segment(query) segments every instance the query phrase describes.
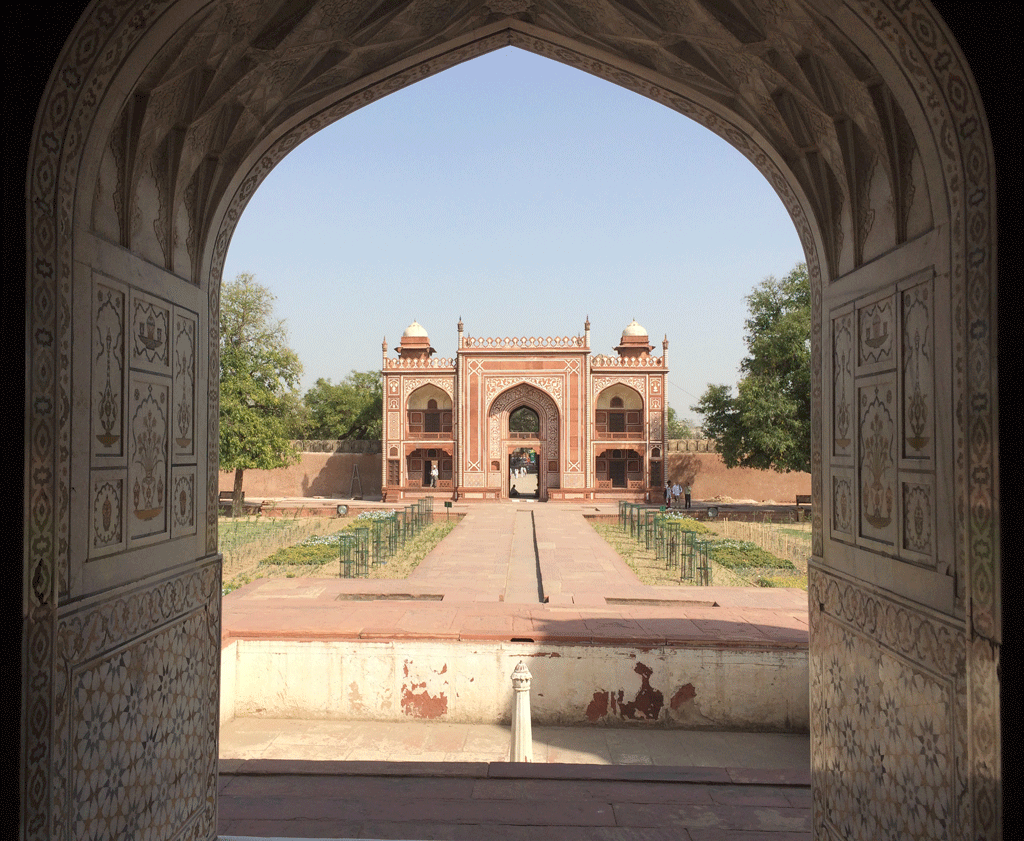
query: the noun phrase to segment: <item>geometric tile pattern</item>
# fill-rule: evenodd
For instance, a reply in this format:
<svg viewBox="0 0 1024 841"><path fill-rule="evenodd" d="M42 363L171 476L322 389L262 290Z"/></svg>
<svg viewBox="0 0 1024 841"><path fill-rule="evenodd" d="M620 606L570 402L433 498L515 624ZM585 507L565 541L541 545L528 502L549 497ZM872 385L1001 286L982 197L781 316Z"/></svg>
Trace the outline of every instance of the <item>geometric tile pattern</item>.
<svg viewBox="0 0 1024 841"><path fill-rule="evenodd" d="M811 569L811 708L817 720L812 747L816 822L822 836L847 841L918 838L967 838L966 726L965 639L962 630L848 582Z"/></svg>
<svg viewBox="0 0 1024 841"><path fill-rule="evenodd" d="M177 838L183 826L205 838L213 828L213 802L216 780L216 742L219 717L218 682L220 583L219 563L212 564L90 608L77 610L61 618L58 687L63 702L58 709L57 773L59 810L55 838Z"/></svg>

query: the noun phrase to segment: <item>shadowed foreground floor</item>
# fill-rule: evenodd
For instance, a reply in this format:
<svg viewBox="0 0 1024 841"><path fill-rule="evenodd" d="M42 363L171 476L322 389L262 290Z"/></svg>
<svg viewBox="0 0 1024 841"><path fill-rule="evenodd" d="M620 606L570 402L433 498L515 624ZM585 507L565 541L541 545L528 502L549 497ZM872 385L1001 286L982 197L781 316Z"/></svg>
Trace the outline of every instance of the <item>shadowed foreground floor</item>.
<svg viewBox="0 0 1024 841"><path fill-rule="evenodd" d="M508 763L311 762L300 760L250 760L221 771L219 797L219 826L222 836L355 839L446 839L450 841L697 841L810 841L811 801L808 771L648 766L610 766Z"/></svg>

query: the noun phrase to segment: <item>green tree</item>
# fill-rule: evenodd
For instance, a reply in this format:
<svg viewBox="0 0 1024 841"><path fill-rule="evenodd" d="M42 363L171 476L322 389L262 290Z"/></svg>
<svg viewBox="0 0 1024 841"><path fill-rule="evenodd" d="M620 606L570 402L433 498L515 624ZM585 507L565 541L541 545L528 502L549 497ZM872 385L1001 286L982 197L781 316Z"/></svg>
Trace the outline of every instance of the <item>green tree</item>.
<svg viewBox="0 0 1024 841"><path fill-rule="evenodd" d="M233 508L237 514L241 506L243 472L247 469L271 469L296 463L298 454L290 442L297 396L295 390L302 368L296 353L288 346L285 322L273 318L274 295L250 274L244 273L222 285L220 315L220 467L235 470Z"/></svg>
<svg viewBox="0 0 1024 841"><path fill-rule="evenodd" d="M693 438L695 434L693 424L687 419L680 418L674 407L668 406L666 413L666 437L670 440Z"/></svg>
<svg viewBox="0 0 1024 841"><path fill-rule="evenodd" d="M509 418L509 428L510 432L539 432L539 417L533 410L526 407L521 407L512 412Z"/></svg>
<svg viewBox="0 0 1024 841"><path fill-rule="evenodd" d="M352 371L337 385L328 379L320 378L302 399L307 415L305 426L305 437L317 439L338 439L379 440L382 435L382 376L380 371Z"/></svg>
<svg viewBox="0 0 1024 841"><path fill-rule="evenodd" d="M745 323L747 334L743 337L749 353L740 364L741 377L735 397L728 385L711 385L692 410L702 415L705 435L714 439L725 464L730 467L741 466L782 471L810 471L810 289L806 265L800 263L783 279L769 277L760 283L747 298L749 316Z"/></svg>

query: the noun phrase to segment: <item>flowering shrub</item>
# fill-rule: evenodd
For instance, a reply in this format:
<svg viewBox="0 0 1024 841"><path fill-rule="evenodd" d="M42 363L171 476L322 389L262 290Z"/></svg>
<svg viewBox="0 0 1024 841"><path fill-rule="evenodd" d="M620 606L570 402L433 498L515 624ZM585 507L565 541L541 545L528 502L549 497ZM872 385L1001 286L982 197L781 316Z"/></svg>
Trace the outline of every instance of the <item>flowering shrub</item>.
<svg viewBox="0 0 1024 841"><path fill-rule="evenodd" d="M392 510L367 510L360 513L356 519L361 520L386 520L395 519L397 515L397 512Z"/></svg>

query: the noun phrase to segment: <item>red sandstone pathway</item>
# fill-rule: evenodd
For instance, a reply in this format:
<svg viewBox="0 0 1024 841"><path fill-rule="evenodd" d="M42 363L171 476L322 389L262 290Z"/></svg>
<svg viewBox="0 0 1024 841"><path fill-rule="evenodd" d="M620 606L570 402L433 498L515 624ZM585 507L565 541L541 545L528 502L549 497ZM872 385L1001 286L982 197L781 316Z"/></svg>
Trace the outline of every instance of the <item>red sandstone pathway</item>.
<svg viewBox="0 0 1024 841"><path fill-rule="evenodd" d="M468 515L405 581L353 579L259 579L223 598L223 639L393 639L528 640L555 643L706 645L718 647L807 648L807 592L784 588L646 587L587 523L579 506L511 502L470 506ZM538 600L536 579L526 574L539 568L545 604ZM537 553L527 531L532 523ZM614 515L615 509L608 505L603 513Z"/></svg>

